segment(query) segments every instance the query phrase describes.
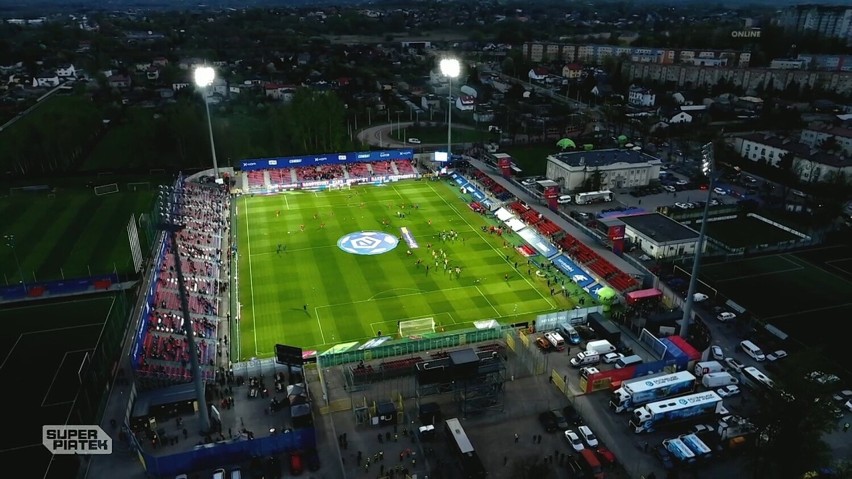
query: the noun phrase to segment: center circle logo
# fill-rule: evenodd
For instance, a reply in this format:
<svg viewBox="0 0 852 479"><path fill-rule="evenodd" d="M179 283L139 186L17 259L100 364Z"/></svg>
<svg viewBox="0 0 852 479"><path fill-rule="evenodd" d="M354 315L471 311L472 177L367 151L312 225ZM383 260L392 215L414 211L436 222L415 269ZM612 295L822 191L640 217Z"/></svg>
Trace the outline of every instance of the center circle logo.
<svg viewBox="0 0 852 479"><path fill-rule="evenodd" d="M397 246L399 242L398 238L385 232L375 231L364 231L345 235L338 240L337 244L340 249L348 253L360 255L373 255L382 254L392 250Z"/></svg>

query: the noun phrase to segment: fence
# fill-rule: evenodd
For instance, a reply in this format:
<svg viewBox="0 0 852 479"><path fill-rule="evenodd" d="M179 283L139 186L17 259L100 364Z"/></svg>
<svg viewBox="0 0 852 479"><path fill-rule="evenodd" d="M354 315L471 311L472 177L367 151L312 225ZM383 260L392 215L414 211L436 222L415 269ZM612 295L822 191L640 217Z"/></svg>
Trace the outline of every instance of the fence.
<svg viewBox="0 0 852 479"><path fill-rule="evenodd" d="M497 339L502 336L502 328L491 328L487 329L469 329L445 333L431 334L421 339L405 339L387 342L375 348L350 350L341 352L327 352L318 356L318 363L320 368L324 368L363 361L386 358L427 351L431 351Z"/></svg>
<svg viewBox="0 0 852 479"><path fill-rule="evenodd" d="M106 291L121 281L117 273L112 274L92 276L65 280L24 283L0 287L0 298L4 301L13 301L28 298L35 298L53 295L70 295L85 292L93 289Z"/></svg>

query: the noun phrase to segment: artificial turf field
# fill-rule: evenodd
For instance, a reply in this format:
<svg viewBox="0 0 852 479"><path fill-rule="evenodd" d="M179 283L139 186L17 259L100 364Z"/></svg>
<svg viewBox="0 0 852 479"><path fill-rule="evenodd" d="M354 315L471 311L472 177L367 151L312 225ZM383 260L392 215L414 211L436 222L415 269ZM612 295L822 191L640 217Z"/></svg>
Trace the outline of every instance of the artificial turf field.
<svg viewBox="0 0 852 479"><path fill-rule="evenodd" d="M116 270L120 273L133 272L133 264L126 229L131 214L150 213L156 188L137 192L122 191L112 195L97 196L90 190L82 189L59 192L54 196L27 194L5 197L0 200L0 215L4 219L0 231L0 271L2 284L14 284L21 281L21 274L25 282L42 281L85 277L95 274L107 274ZM6 235L14 235L14 248L7 247ZM140 229L140 239L144 251L146 238ZM125 183L119 186L124 191Z"/></svg>
<svg viewBox="0 0 852 479"><path fill-rule="evenodd" d="M237 203L240 324L239 358L273 357L275 344L287 344L321 351L337 343L366 340L379 334L398 336L398 321L434 317L438 331L470 328L473 321L491 319L507 322L530 320L547 311L573 308L581 293L575 291L570 297L551 296L544 279L528 273L527 259L503 243L505 238L481 230L492 222L468 207L469 198L462 197L455 187L442 181L410 181L379 186L365 185L348 190L298 191L271 196L242 196ZM401 239L395 249L377 255L358 255L343 251L336 243L345 236L362 231L381 231L400 237L403 226L409 230L419 247L414 249ZM446 273L442 262L437 269L431 251L443 249L451 266L462 268L459 277ZM458 239L441 241L440 232L457 231Z"/></svg>

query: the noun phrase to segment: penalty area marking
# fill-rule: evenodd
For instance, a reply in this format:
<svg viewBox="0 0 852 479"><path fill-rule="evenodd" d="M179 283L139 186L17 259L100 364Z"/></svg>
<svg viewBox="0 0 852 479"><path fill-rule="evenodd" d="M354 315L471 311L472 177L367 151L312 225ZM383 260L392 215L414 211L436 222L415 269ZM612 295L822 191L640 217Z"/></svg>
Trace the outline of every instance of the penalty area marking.
<svg viewBox="0 0 852 479"><path fill-rule="evenodd" d="M74 354L84 352L90 352L95 350L90 348L88 349L81 349L64 352L62 359L57 367L52 380L49 385L48 389L45 394L41 403L41 408L53 407L63 405L71 404L75 401L63 401L51 403L47 403L47 399L51 392L57 378L69 354Z"/></svg>
<svg viewBox="0 0 852 479"><path fill-rule="evenodd" d="M420 290L412 288L394 288L377 293L365 301L369 301L376 300L379 296L388 293L395 291L412 291L416 294L425 293L425 291ZM390 296L386 299L394 297L400 297L398 296ZM385 299L387 298L378 298L379 299ZM409 295L404 295L407 296Z"/></svg>

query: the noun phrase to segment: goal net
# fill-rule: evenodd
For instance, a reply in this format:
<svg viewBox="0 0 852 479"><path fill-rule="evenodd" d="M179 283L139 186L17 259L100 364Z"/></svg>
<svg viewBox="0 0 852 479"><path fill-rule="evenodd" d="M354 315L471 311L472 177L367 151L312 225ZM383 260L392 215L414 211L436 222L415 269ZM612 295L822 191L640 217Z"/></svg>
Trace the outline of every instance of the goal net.
<svg viewBox="0 0 852 479"><path fill-rule="evenodd" d="M94 187L94 192L96 196L101 196L115 193L119 192L119 189L117 183L111 183L113 184L99 185Z"/></svg>
<svg viewBox="0 0 852 479"><path fill-rule="evenodd" d="M433 317L409 320L399 322L399 334L401 338L409 338L422 336L422 335L435 332L435 322Z"/></svg>

